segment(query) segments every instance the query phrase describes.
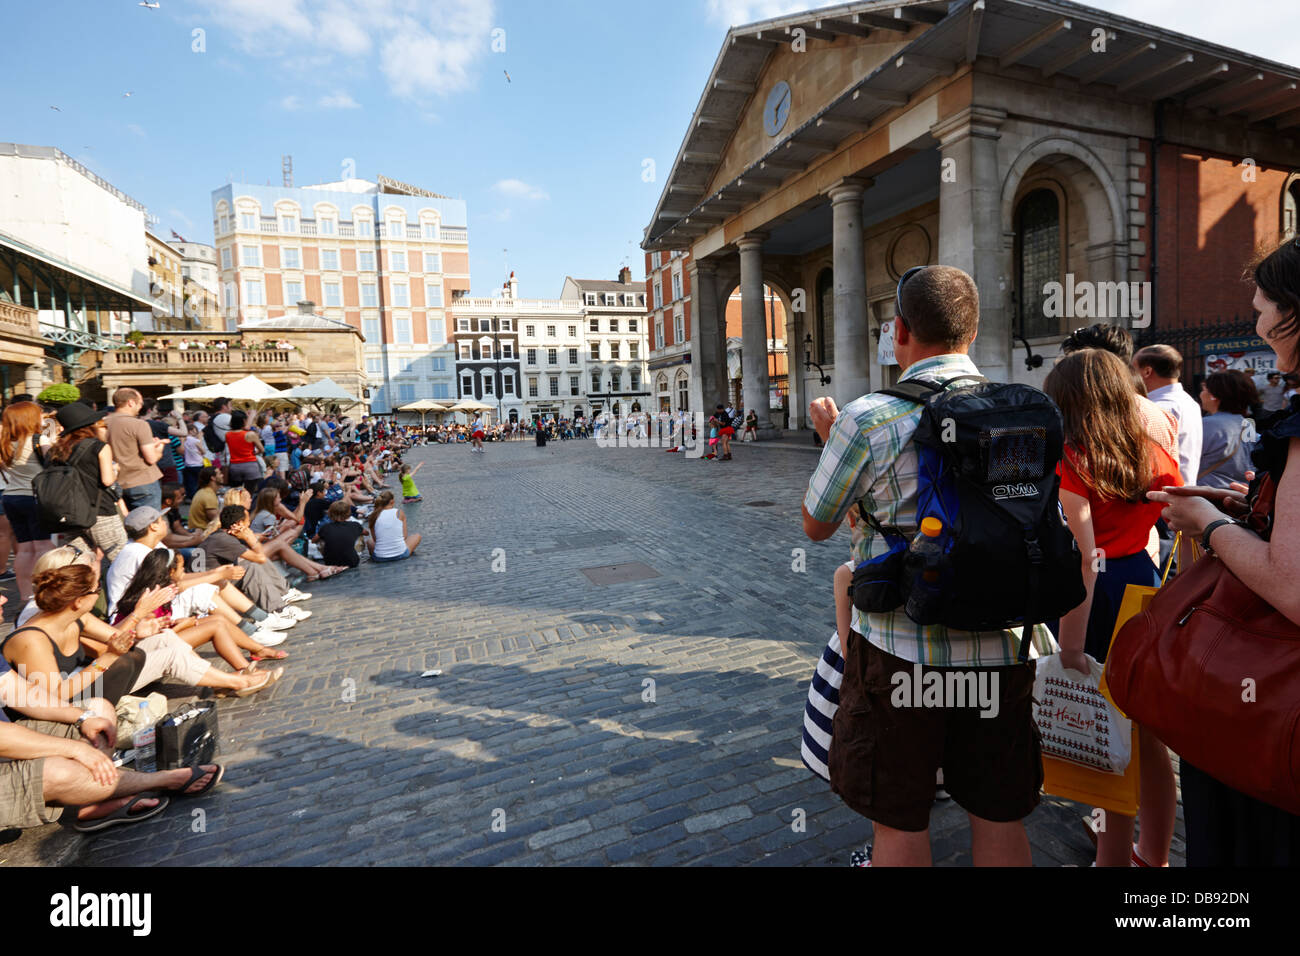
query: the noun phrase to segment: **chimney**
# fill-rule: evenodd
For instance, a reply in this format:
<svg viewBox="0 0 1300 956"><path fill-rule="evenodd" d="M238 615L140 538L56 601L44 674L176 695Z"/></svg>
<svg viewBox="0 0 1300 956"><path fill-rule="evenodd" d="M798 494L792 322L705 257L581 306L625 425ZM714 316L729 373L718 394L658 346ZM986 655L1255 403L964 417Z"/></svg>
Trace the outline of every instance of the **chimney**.
<svg viewBox="0 0 1300 956"><path fill-rule="evenodd" d="M618 280L620 283L627 284L631 282L631 271L629 267L625 266L620 269Z"/></svg>
<svg viewBox="0 0 1300 956"><path fill-rule="evenodd" d="M297 303L298 310L300 315L310 316L314 315L315 303L311 301L302 300Z"/></svg>
<svg viewBox="0 0 1300 956"><path fill-rule="evenodd" d="M514 271L512 270L507 284L508 288L508 294L509 298L513 299L517 298L518 284Z"/></svg>

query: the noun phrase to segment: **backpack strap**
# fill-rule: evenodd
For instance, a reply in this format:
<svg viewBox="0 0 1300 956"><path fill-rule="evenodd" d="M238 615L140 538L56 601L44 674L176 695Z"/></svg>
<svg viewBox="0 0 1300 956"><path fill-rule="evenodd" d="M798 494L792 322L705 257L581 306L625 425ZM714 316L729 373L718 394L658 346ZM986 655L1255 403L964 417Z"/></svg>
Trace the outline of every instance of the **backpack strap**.
<svg viewBox="0 0 1300 956"><path fill-rule="evenodd" d="M969 381L974 385L988 382L986 378L977 374L962 374L939 382L918 379L904 380L891 387L879 389L877 393L899 398L919 404L927 404L931 395L947 390L954 382Z"/></svg>

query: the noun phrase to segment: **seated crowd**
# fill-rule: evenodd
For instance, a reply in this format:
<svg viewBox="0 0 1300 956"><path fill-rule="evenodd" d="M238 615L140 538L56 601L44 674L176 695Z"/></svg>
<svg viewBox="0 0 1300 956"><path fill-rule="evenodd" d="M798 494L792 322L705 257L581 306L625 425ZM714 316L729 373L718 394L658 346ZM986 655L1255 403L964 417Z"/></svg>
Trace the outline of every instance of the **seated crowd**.
<svg viewBox="0 0 1300 956"><path fill-rule="evenodd" d="M222 399L206 412L160 415L156 403L125 387L114 392L112 414L76 401L53 410L20 395L0 414L0 470L4 523L14 542L14 572L21 606L0 648L0 826L30 827L58 820L66 807L77 807L74 829L90 832L155 816L173 799L199 796L219 784L225 769L216 764L147 774L119 768L112 759L117 748L117 706L125 695L145 696L160 679L181 685L180 694L246 697L273 686L284 674L286 632L313 615L301 605L312 597L298 588L359 566L361 546L376 561L396 561L414 554L421 536L408 533L388 477L400 476L404 501L420 501L413 470L400 459L411 440L404 429L329 415L244 413Z"/></svg>

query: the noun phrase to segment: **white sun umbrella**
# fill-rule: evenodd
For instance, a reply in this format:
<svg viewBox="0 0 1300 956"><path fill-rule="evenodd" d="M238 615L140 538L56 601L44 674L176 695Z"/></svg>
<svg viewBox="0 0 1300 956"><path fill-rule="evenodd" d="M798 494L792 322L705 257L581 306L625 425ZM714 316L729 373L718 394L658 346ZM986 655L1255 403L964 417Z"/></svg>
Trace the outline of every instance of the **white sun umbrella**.
<svg viewBox="0 0 1300 956"><path fill-rule="evenodd" d="M283 396L282 392L253 375L250 375L231 383L207 385L199 388L177 392L162 397L166 399L214 399L222 397L235 401L257 403L274 400Z"/></svg>
<svg viewBox="0 0 1300 956"><path fill-rule="evenodd" d="M399 407L398 411L416 412L417 410L421 415L421 427L423 430L425 423L425 417L429 411L444 411L449 408L446 404L434 401L430 399L422 399Z"/></svg>
<svg viewBox="0 0 1300 956"><path fill-rule="evenodd" d="M277 397L284 400L297 402L308 401L318 401L329 402L341 405L359 404L359 400L330 378L325 378L317 382L296 386L281 393Z"/></svg>

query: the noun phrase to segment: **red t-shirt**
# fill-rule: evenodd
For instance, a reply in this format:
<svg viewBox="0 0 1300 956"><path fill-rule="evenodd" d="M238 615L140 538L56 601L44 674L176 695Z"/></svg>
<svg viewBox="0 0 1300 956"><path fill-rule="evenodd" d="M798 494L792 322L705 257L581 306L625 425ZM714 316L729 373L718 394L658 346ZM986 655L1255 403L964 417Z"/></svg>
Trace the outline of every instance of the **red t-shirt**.
<svg viewBox="0 0 1300 956"><path fill-rule="evenodd" d="M232 431L227 432L225 437L226 445L229 452L231 463L246 463L255 461L257 456L256 448L250 440L248 431Z"/></svg>
<svg viewBox="0 0 1300 956"><path fill-rule="evenodd" d="M1071 492L1088 499L1096 546L1110 559L1133 555L1145 550L1153 527L1164 509L1163 503L1146 501L1138 503L1102 498L1083 481L1075 467L1077 455L1067 447L1063 460L1058 466L1058 473L1061 477L1061 490ZM1149 441L1153 476L1149 490L1159 490L1166 486L1180 486L1184 484L1176 461L1162 448L1153 441Z"/></svg>

